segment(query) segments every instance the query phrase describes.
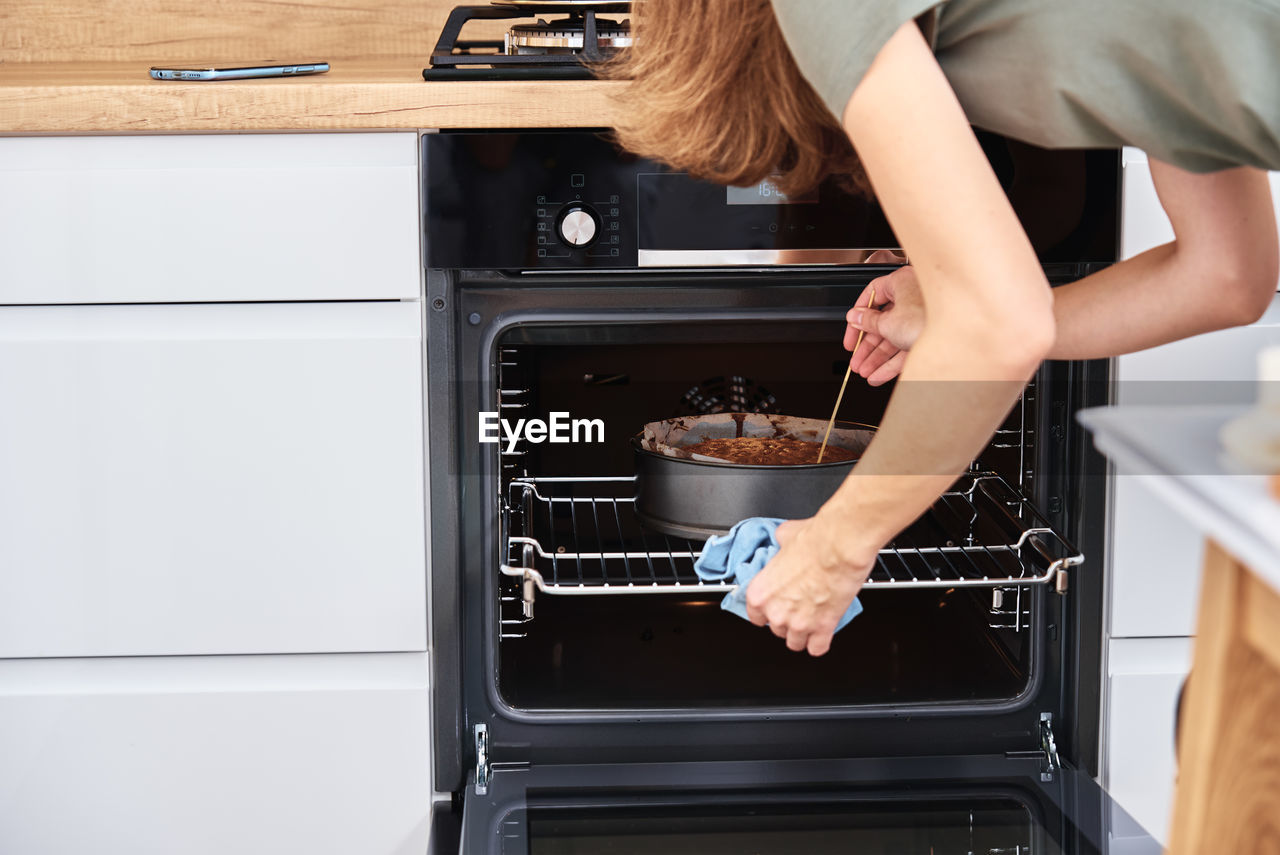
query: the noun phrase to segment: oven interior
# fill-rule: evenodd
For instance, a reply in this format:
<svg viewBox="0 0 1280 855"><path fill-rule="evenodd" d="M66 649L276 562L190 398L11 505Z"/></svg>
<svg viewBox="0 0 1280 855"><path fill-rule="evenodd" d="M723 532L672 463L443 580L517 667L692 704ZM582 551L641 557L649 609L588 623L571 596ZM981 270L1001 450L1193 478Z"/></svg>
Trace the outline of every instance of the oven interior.
<svg viewBox="0 0 1280 855"><path fill-rule="evenodd" d="M634 463L629 439L646 422L683 414L758 410L827 420L847 364L840 321L821 321L594 325L590 328L513 326L498 338L493 355L497 407L505 419L543 418L556 411L604 421L604 442L559 444L525 442L499 446L501 489L499 551L510 568L536 568L545 588L515 574L499 576L498 689L506 704L527 711L906 706L1005 704L1029 692L1035 672L1048 585L1020 583L1056 554L1043 537L1026 535L1034 510L1021 496L1035 496L1036 382L1031 383L973 469L998 476L965 475L948 496L891 545L862 595L864 613L838 634L824 658L792 653L772 634L718 608L722 592L699 591L691 563L701 544L645 530L632 511ZM872 388L856 377L850 381L838 417L878 425L892 387ZM657 583L664 593L628 594L627 587Z"/></svg>

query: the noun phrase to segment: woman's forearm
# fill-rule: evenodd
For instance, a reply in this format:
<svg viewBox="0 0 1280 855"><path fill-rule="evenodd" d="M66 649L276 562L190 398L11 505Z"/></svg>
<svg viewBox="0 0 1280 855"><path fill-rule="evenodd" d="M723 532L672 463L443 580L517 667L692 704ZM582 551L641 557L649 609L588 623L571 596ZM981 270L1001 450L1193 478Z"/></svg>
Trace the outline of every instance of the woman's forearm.
<svg viewBox="0 0 1280 855"><path fill-rule="evenodd" d="M1089 359L1110 357L1163 344L1193 335L1235 325L1249 320L1233 300L1223 300L1213 285L1214 270L1199 271L1180 254L1175 242L1155 248L1055 290L1054 312L1058 334L1049 359Z"/></svg>
<svg viewBox="0 0 1280 855"><path fill-rule="evenodd" d="M1156 346L1193 335L1254 322L1273 300L1280 271L1275 218L1267 173L1255 169L1241 168L1200 175L1190 173L1152 159L1150 165L1153 182L1177 239L1055 290L1056 341L1050 359L1084 359L1108 357Z"/></svg>
<svg viewBox="0 0 1280 855"><path fill-rule="evenodd" d="M842 553L831 560L865 566L882 546L926 510L982 450L1011 409L1049 344L1040 349L1033 343L1013 348L1013 354L993 363L991 347L999 347L999 335L993 335L989 347L974 347L973 338L958 332L928 330L913 349L874 440L849 477L816 517L831 530L830 542Z"/></svg>

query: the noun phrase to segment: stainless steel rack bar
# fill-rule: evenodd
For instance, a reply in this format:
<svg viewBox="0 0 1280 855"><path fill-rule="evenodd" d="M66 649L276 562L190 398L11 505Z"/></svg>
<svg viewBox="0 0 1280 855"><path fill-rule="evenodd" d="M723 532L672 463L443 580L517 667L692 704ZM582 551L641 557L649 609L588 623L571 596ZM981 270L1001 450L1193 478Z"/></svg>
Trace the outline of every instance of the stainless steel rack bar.
<svg viewBox="0 0 1280 855"><path fill-rule="evenodd" d="M519 478L510 482L501 526L507 554L500 573L521 580L525 618L531 617L535 591L551 595L688 594L728 592L734 585L702 582L693 569L702 545L642 528L634 512L634 477L566 478ZM881 550L866 589L979 587L998 588L1051 585L1060 593L1067 591L1068 569L1083 563L1083 556L1024 498L995 473L979 472L966 475L919 519Z"/></svg>

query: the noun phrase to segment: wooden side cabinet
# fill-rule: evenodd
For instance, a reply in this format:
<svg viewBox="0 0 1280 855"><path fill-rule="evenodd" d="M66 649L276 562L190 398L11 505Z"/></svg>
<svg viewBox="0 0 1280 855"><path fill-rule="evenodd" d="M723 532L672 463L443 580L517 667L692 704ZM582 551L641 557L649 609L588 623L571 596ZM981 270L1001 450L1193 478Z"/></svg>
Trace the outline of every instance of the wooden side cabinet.
<svg viewBox="0 0 1280 855"><path fill-rule="evenodd" d="M1180 764L1169 853L1176 855L1235 852L1262 855L1280 855L1280 594L1211 539L1207 546L1194 661L1183 708L1183 721L1179 744Z"/></svg>

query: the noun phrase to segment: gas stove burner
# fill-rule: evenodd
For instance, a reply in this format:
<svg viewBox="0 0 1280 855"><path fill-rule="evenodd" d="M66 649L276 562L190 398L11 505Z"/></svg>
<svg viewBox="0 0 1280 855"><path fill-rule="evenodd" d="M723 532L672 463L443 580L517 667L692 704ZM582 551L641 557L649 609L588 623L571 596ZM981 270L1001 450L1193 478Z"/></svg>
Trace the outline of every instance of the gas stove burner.
<svg viewBox="0 0 1280 855"><path fill-rule="evenodd" d="M535 14L539 12L580 12L588 9L598 12L607 12L628 11L632 3L616 0L490 0L493 6L519 9L529 14Z"/></svg>
<svg viewBox="0 0 1280 855"><path fill-rule="evenodd" d="M510 28L504 40L504 52L508 55L541 55L572 54L582 52L584 44L584 30L582 18L569 18L548 23L539 19L537 24L516 25ZM631 46L631 34L628 20L620 24L614 21L596 18L597 47L603 51Z"/></svg>
<svg viewBox="0 0 1280 855"><path fill-rule="evenodd" d="M615 0L494 0L489 5L461 6L452 10L431 55L429 67L423 70L424 80L590 79L594 76L590 67L631 46L630 22L600 18L598 12L628 12L632 3ZM502 41L462 39L461 34L464 25L471 20L499 20L529 18L541 13L567 13L568 17L550 21L541 19L513 24Z"/></svg>

